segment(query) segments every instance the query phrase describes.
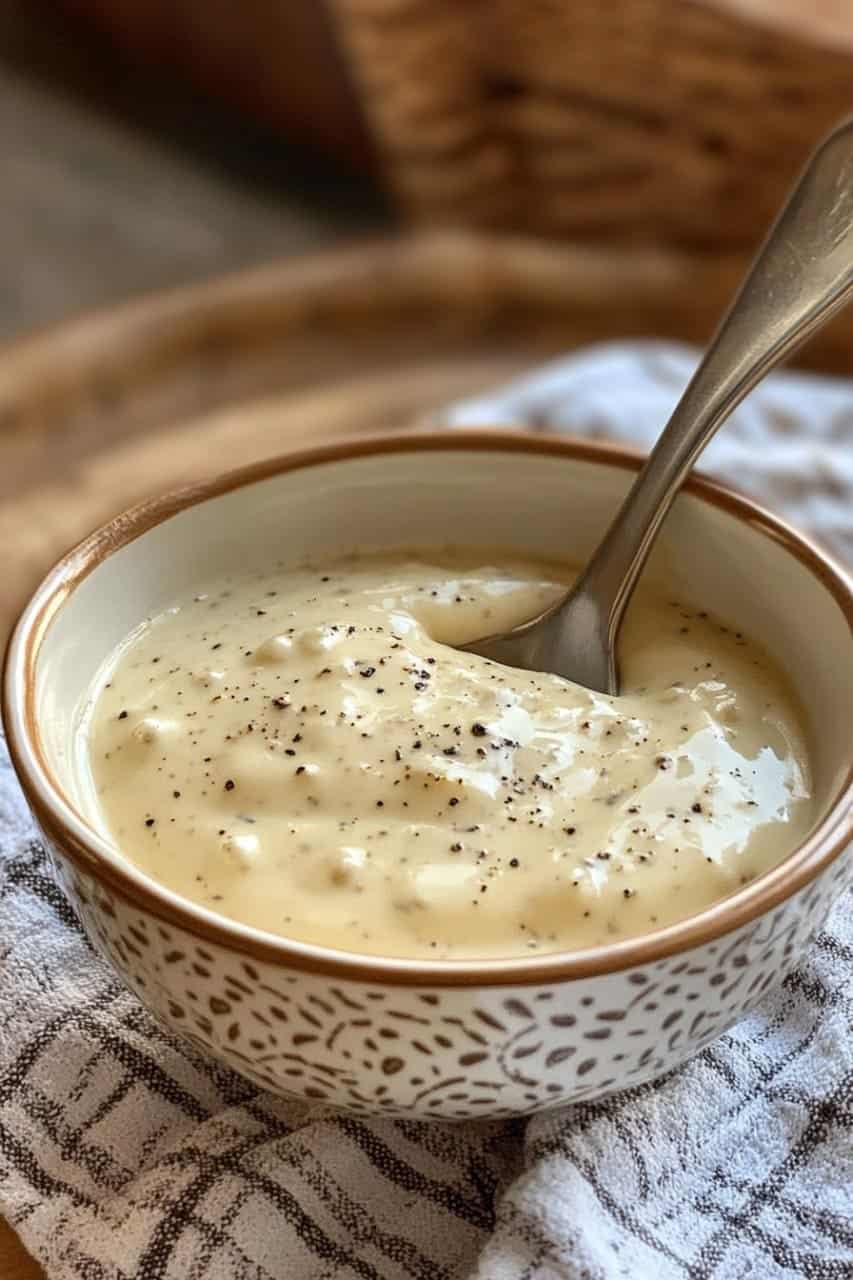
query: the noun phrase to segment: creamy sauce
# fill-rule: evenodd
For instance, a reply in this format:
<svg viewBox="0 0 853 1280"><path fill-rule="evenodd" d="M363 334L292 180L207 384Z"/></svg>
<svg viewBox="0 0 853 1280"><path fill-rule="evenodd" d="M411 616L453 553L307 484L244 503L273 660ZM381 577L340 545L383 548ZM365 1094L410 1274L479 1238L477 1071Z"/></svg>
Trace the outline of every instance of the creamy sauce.
<svg viewBox="0 0 853 1280"><path fill-rule="evenodd" d="M511 670L447 647L504 628L543 609L572 571L502 560L497 568L436 554L426 562L402 557L358 560L219 582L144 624L122 649L97 696L88 727L92 773L107 826L125 855L165 886L222 914L282 935L354 951L414 957L508 956L589 946L651 931L702 909L780 861L808 831L812 817L808 766L797 711L780 671L741 633L676 603L639 592L622 636L623 695L614 700L551 676Z"/></svg>

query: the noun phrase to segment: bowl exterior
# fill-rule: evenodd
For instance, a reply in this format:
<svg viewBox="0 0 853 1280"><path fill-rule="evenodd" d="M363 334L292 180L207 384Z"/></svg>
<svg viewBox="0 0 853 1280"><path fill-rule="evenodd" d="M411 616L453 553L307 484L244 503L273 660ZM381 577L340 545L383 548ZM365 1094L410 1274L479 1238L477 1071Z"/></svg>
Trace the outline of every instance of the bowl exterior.
<svg viewBox="0 0 853 1280"><path fill-rule="evenodd" d="M804 888L762 916L716 940L639 967L577 979L519 986L414 986L353 980L349 975L313 972L204 939L117 894L68 857L59 839L46 839L59 883L75 907L89 939L151 1011L172 1030L249 1079L274 1092L363 1113L446 1119L490 1118L529 1113L598 1097L654 1079L683 1063L731 1026L794 967L839 894L853 883L853 860L848 849Z"/></svg>
<svg viewBox="0 0 853 1280"><path fill-rule="evenodd" d="M92 941L147 1006L175 1032L260 1085L282 1094L365 1113L458 1119L522 1114L594 1098L648 1081L676 1067L723 1032L792 969L853 873L843 847L852 830L848 688L853 592L843 573L774 518L705 481L689 480L680 538L691 553L671 560L676 582L700 575L703 597L731 593L732 544L744 553L734 587L781 627L791 614L792 583L800 593L792 641L810 676L808 695L820 722L826 813L807 841L781 866L736 898L654 938L587 953L495 968L360 961L219 925L130 870L81 815L67 731L94 661L116 643L93 631L92 616L104 617L123 636L125 616L139 619L139 582L174 591L207 563L217 539L241 557L281 532L283 503L289 498L290 535L300 547L335 545L351 526L363 529L366 546L384 545L405 526L415 545L446 525L449 485L464 497L453 539L479 546L485 533L503 525L522 481L539 496L534 542L552 546L570 508L577 547L595 530L604 502L616 500L639 460L594 444L479 431L374 438L276 459L125 513L67 555L34 596L13 639L4 679L4 712L11 755L66 892ZM559 459L580 467L571 485L557 478ZM521 528L506 532L513 546L534 547ZM462 464L475 452L483 461L467 473ZM40 679L54 696L39 701ZM336 518L329 533L329 493Z"/></svg>

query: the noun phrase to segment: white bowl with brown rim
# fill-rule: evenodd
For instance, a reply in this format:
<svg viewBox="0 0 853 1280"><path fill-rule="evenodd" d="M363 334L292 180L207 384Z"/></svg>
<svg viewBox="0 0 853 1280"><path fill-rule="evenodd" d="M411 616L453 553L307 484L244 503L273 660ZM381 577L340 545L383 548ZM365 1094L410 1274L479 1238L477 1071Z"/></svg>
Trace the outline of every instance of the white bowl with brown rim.
<svg viewBox="0 0 853 1280"><path fill-rule="evenodd" d="M638 1084L679 1065L722 1033L794 967L835 899L853 880L853 861L847 855L853 809L850 726L853 720L853 585L841 569L785 524L724 488L694 477L676 502L648 571L682 600L741 625L785 666L804 706L812 758L818 818L807 840L747 887L690 918L638 939L581 951L490 961L424 961L355 955L266 934L182 899L141 872L110 842L86 782L79 719L94 675L136 623L211 576L269 556L271 546L295 560L397 546L511 547L520 554L583 561L640 464L637 456L605 446L492 430L366 438L288 455L145 504L113 520L65 556L43 581L19 620L7 653L3 711L12 758L64 889L93 943L149 1008L174 1030L246 1076L277 1092L362 1111L450 1118L500 1116L557 1106Z"/></svg>

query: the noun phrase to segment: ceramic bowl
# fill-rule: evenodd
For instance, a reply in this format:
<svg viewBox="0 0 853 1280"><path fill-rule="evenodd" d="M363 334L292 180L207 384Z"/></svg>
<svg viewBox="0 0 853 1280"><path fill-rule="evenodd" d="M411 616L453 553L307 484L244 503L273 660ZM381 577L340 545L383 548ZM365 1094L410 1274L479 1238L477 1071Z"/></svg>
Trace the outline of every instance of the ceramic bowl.
<svg viewBox="0 0 853 1280"><path fill-rule="evenodd" d="M447 542L580 560L589 553L640 464L635 456L596 444L481 430L383 437L288 455L138 507L111 522L67 555L44 580L18 622L7 656L3 706L12 758L60 879L92 942L150 1009L176 1032L251 1079L277 1092L360 1111L450 1118L503 1116L566 1104L641 1083L677 1066L724 1031L794 967L836 897L853 880L853 862L845 853L852 829L853 589L841 570L785 525L744 499L704 480L692 479L669 518L647 571L681 599L736 622L764 644L787 668L801 697L812 747L818 818L809 838L774 869L708 910L642 938L582 951L501 961L433 962L365 957L278 938L233 922L183 900L133 867L104 833L87 782L79 718L92 677L116 645L140 620L212 575L277 556L322 558L359 548L436 546Z"/></svg>

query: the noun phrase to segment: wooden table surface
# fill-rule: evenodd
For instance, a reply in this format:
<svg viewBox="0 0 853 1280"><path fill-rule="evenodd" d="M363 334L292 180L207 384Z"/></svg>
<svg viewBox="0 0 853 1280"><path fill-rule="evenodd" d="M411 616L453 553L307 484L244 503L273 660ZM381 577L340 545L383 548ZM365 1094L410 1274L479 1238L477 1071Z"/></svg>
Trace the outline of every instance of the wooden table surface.
<svg viewBox="0 0 853 1280"><path fill-rule="evenodd" d="M372 195L316 169L282 145L217 117L170 85L152 85L51 16L49 29L42 28L26 0L0 0L0 167L3 173L3 197L0 203L0 340L48 324L77 312L145 290L201 279L221 271L326 244L388 218ZM32 1280L43 1275L6 1223L0 1220L0 1277L4 1280Z"/></svg>
<svg viewBox="0 0 853 1280"><path fill-rule="evenodd" d="M26 1251L10 1226L0 1218L0 1275L5 1280L42 1280L45 1274Z"/></svg>

